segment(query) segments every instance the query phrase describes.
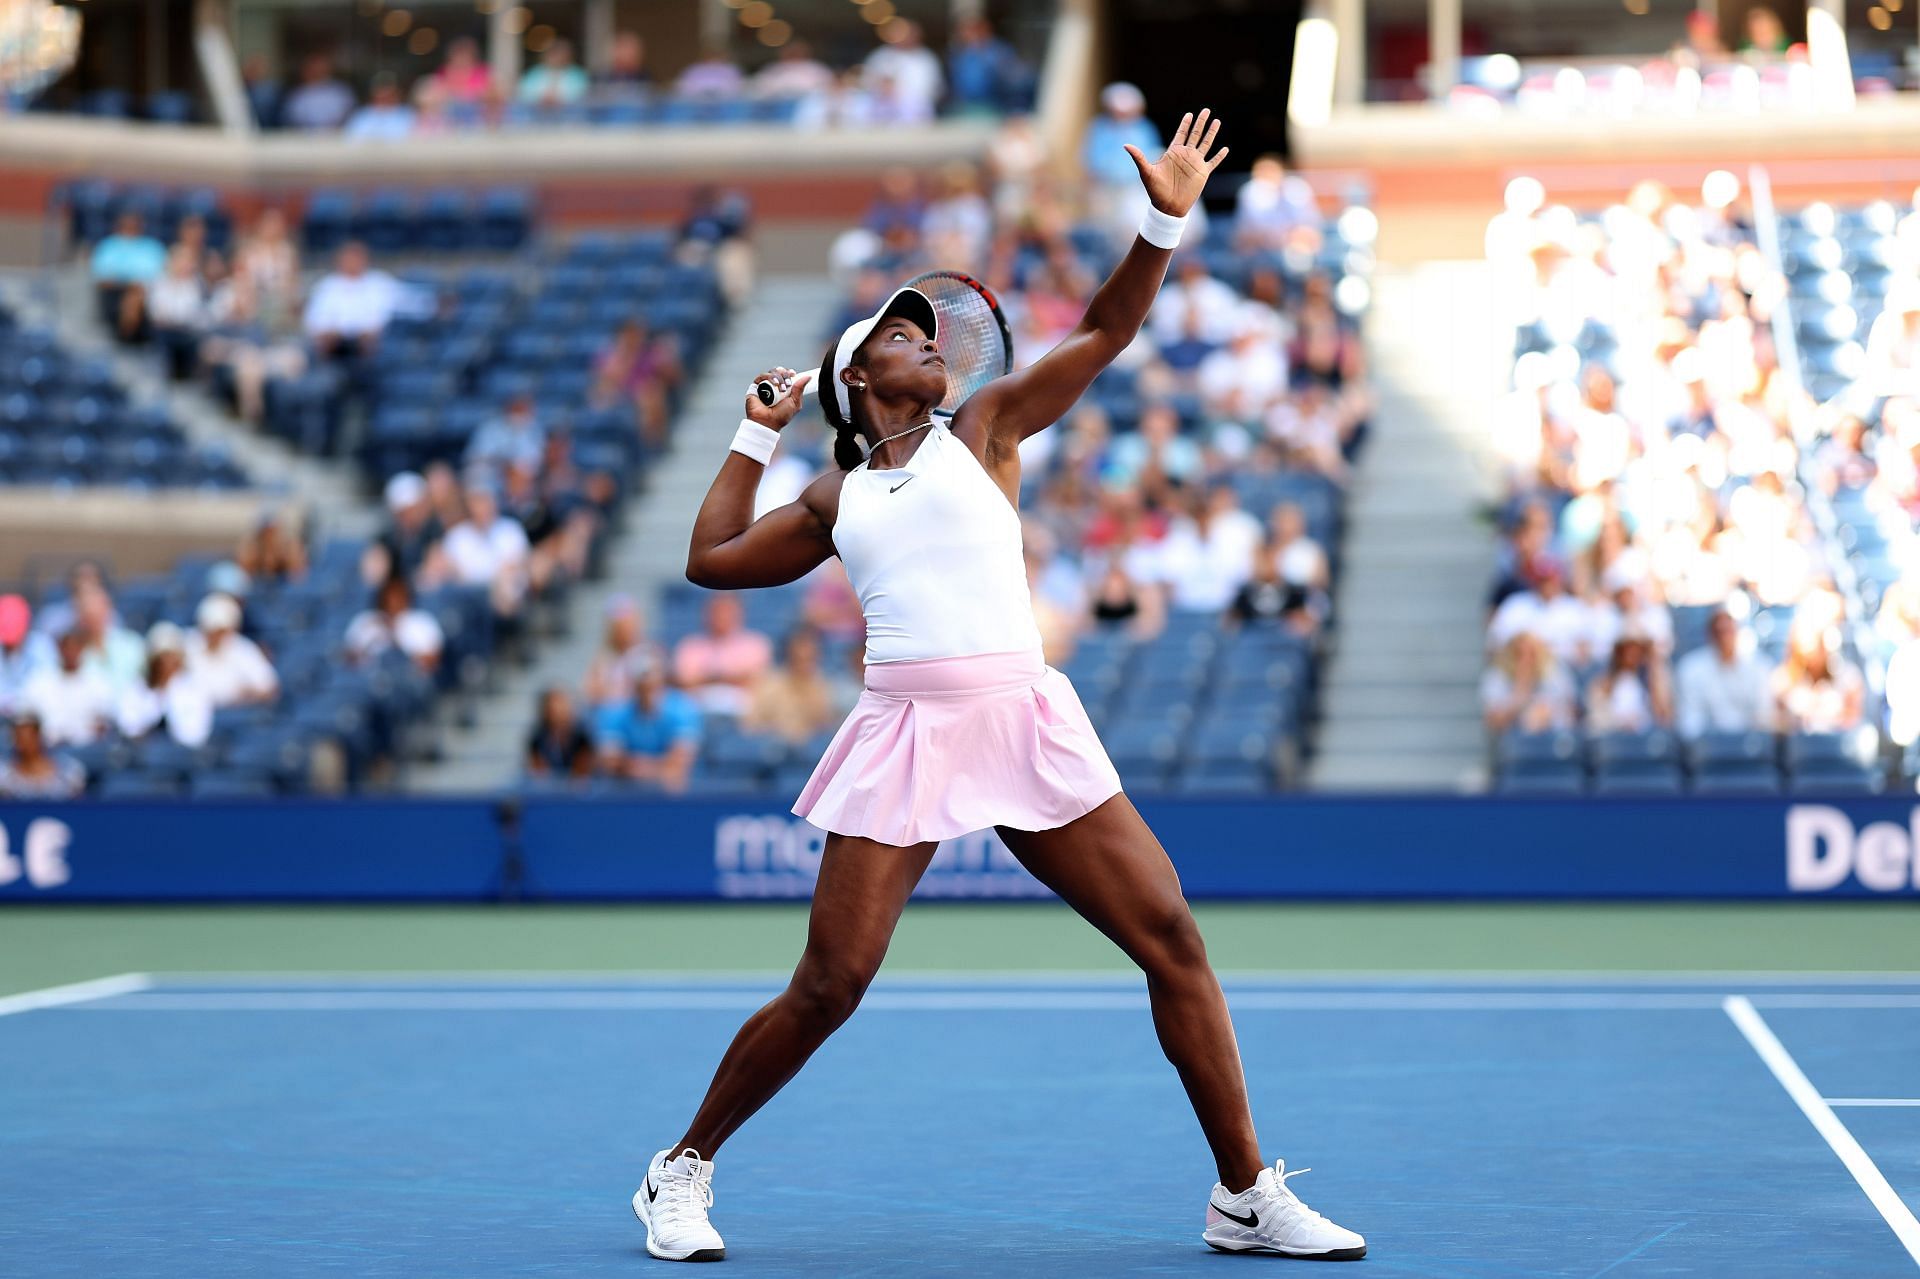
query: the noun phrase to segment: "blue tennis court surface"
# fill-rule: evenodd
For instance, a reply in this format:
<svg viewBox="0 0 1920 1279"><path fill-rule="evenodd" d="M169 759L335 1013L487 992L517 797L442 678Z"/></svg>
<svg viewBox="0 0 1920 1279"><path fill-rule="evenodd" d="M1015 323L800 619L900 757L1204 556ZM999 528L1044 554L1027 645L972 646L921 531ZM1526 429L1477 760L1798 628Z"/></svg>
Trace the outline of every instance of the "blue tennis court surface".
<svg viewBox="0 0 1920 1279"><path fill-rule="evenodd" d="M742 1017L776 989L771 978L133 977L0 1004L0 1276L464 1275L672 1274L647 1256L627 1202L649 1154L675 1138ZM1233 977L1227 981L1266 1150L1314 1173L1293 1183L1314 1206L1369 1237L1364 1271L1420 1276L1911 1276L1920 1263L1920 978L1702 977L1671 980ZM1302 1264L1210 1253L1198 1240L1213 1167L1171 1069L1160 1056L1138 984L1100 977L883 978L856 1019L718 1157L715 1216L734 1272L769 1275L1174 1275Z"/></svg>

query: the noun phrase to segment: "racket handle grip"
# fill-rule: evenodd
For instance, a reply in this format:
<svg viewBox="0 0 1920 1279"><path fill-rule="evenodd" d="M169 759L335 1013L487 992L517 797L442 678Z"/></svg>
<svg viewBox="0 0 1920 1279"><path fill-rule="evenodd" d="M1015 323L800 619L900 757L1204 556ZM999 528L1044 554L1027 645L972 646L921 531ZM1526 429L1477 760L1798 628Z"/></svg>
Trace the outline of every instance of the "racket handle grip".
<svg viewBox="0 0 1920 1279"><path fill-rule="evenodd" d="M755 382L754 391L763 405L772 406L778 399L789 391L792 382L782 383L766 379ZM808 378L807 385L802 396L815 393L820 370L814 369L799 375Z"/></svg>

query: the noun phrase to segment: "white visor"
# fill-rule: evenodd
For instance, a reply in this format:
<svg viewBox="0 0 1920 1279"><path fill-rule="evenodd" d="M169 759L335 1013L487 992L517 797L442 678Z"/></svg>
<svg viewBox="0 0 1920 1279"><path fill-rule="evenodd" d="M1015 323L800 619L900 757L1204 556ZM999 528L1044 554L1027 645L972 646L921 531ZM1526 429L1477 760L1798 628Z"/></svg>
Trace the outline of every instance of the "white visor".
<svg viewBox="0 0 1920 1279"><path fill-rule="evenodd" d="M831 387L834 403L842 420L850 423L852 419L850 392L840 375L860 346L883 319L897 315L911 320L920 326L928 337L937 339L938 314L926 295L910 287L897 290L875 314L848 327L835 345L829 365L821 373L821 378Z"/></svg>

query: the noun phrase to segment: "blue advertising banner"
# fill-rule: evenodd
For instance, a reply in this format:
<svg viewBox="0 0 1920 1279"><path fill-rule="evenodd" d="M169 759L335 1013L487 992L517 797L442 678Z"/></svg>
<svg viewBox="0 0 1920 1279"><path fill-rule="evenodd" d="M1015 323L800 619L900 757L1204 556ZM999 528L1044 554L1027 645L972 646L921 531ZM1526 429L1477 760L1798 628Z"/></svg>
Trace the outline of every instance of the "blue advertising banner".
<svg viewBox="0 0 1920 1279"><path fill-rule="evenodd" d="M793 900L810 895L826 836L778 805L730 799L634 800L527 798L505 822L498 802L409 800L0 805L0 901L277 900ZM1698 798L1648 801L1349 796L1292 796L1245 800L1139 800L1193 898L1434 899L1920 897L1920 805L1896 799L1803 801ZM922 898L1013 899L1047 896L989 831L943 844L917 892Z"/></svg>
<svg viewBox="0 0 1920 1279"><path fill-rule="evenodd" d="M0 804L0 900L123 901L204 900L491 900L500 890L504 844L494 802L370 801L214 801L163 803Z"/></svg>
<svg viewBox="0 0 1920 1279"><path fill-rule="evenodd" d="M1916 895L1920 810L1911 801L1851 799L1829 803L1700 798L1646 801L1354 796L1292 796L1243 800L1139 799L1139 808L1168 850L1191 898L1736 898ZM543 800L528 803L523 826L527 893L543 898L804 898L810 892L826 836L779 806L735 802L644 803ZM922 897L1003 898L1047 895L989 832L944 843L917 892Z"/></svg>

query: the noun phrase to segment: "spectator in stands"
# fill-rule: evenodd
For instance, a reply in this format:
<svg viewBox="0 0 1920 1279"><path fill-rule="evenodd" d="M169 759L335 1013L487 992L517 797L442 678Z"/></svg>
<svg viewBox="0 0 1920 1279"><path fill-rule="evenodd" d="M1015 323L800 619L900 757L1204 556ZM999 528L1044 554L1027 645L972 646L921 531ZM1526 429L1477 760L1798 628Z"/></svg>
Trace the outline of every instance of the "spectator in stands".
<svg viewBox="0 0 1920 1279"><path fill-rule="evenodd" d="M83 659L88 667L98 671L115 692L138 680L145 665L145 647L140 635L120 624L110 594L101 582L91 581L82 584L72 597L73 619L72 631L80 636L83 644Z"/></svg>
<svg viewBox="0 0 1920 1279"><path fill-rule="evenodd" d="M738 717L748 706L754 686L772 666L772 644L766 635L746 627L740 599L730 594L717 594L706 605L704 631L682 638L673 654L675 679L704 712Z"/></svg>
<svg viewBox="0 0 1920 1279"><path fill-rule="evenodd" d="M1871 325L1866 346L1867 356L1863 379L1875 394L1910 396L1920 389L1920 279L1898 277L1888 286L1883 309Z"/></svg>
<svg viewBox="0 0 1920 1279"><path fill-rule="evenodd" d="M1145 97L1137 87L1124 81L1106 85L1100 96L1101 114L1090 123L1083 146L1083 166L1089 186L1089 207L1096 221L1103 225L1117 244L1131 239L1145 210L1144 194L1133 162L1125 148L1131 145L1147 156L1158 155L1164 148L1158 131L1145 117Z"/></svg>
<svg viewBox="0 0 1920 1279"><path fill-rule="evenodd" d="M754 687L742 726L752 731L770 733L790 743L799 743L838 725L841 713L832 683L823 675L820 636L805 627L798 627L785 638L785 663L767 672Z"/></svg>
<svg viewBox="0 0 1920 1279"><path fill-rule="evenodd" d="M1116 553L1108 557L1092 597L1091 614L1096 622L1109 627L1122 626L1135 641L1150 641L1164 629L1166 617L1165 594L1158 582L1139 580L1128 568L1124 554Z"/></svg>
<svg viewBox="0 0 1920 1279"><path fill-rule="evenodd" d="M1301 232L1308 232L1307 248L1317 248L1323 220L1313 189L1301 175L1289 173L1279 155L1269 154L1258 157L1236 198L1234 244L1244 251L1278 250L1301 243Z"/></svg>
<svg viewBox="0 0 1920 1279"><path fill-rule="evenodd" d="M498 490L491 476L469 476L464 493L465 518L449 528L440 546L445 565L444 572L460 585L487 588L496 616L511 617L519 612L526 588L531 547L523 526L500 512Z"/></svg>
<svg viewBox="0 0 1920 1279"><path fill-rule="evenodd" d="M0 595L0 716L10 715L21 704L27 684L38 671L56 666L57 659L52 641L45 634L31 630L32 610L25 598L17 594Z"/></svg>
<svg viewBox="0 0 1920 1279"><path fill-rule="evenodd" d="M846 130L862 129L876 123L873 97L866 89L862 70L856 67L839 72L831 85L802 99L796 108L792 124L796 129L811 132L839 129Z"/></svg>
<svg viewBox="0 0 1920 1279"><path fill-rule="evenodd" d="M1535 566L1536 582L1533 589L1509 595L1494 613L1488 628L1488 649L1496 651L1508 648L1514 635L1532 633L1544 641L1556 660L1580 667L1601 657L1590 649L1592 637L1591 617L1586 604L1568 591L1566 565L1555 559L1544 559Z"/></svg>
<svg viewBox="0 0 1920 1279"><path fill-rule="evenodd" d="M602 712L596 719L596 737L604 772L628 780L657 783L669 791L685 790L701 736L700 709L688 695L668 686L665 672L657 667L641 673L635 681L633 697Z"/></svg>
<svg viewBox="0 0 1920 1279"><path fill-rule="evenodd" d="M978 171L970 164L958 160L941 170L941 194L927 205L921 223L920 232L928 259L960 270L981 271L984 267L992 235L992 210L981 192Z"/></svg>
<svg viewBox="0 0 1920 1279"><path fill-rule="evenodd" d="M425 479L415 472L401 472L388 479L383 495L389 521L381 536L390 556L390 571L403 573L411 579L419 572L430 551L444 533L430 502Z"/></svg>
<svg viewBox="0 0 1920 1279"><path fill-rule="evenodd" d="M601 646L590 660L582 682L582 697L590 711L597 713L604 708L621 703L630 698L636 676L644 670L665 666L665 656L656 643L646 636L645 618L638 601L631 596L619 595L609 599L605 607L606 622Z"/></svg>
<svg viewBox="0 0 1920 1279"><path fill-rule="evenodd" d="M1771 674L1765 661L1746 643L1735 617L1723 610L1713 614L1708 624L1708 643L1684 656L1676 666L1677 731L1689 740L1704 733L1771 732L1775 721Z"/></svg>
<svg viewBox="0 0 1920 1279"><path fill-rule="evenodd" d="M262 129L279 128L283 88L278 78L273 74L269 58L265 53L255 52L246 56L241 65L242 85L255 124Z"/></svg>
<svg viewBox="0 0 1920 1279"><path fill-rule="evenodd" d="M242 539L234 561L255 582L287 583L305 580L309 567L306 546L300 537L287 526L291 517L280 513L268 513L259 518Z"/></svg>
<svg viewBox="0 0 1920 1279"><path fill-rule="evenodd" d="M214 706L207 692L186 670L185 636L178 626L162 621L151 628L146 639L147 659L143 678L124 689L116 700L115 723L122 736L133 741L162 730L175 742L194 749L204 745L211 736Z"/></svg>
<svg viewBox="0 0 1920 1279"><path fill-rule="evenodd" d="M1572 730L1576 715L1576 691L1572 679L1542 641L1530 632L1513 635L1482 679L1481 698L1486 726L1495 736L1511 731L1530 733Z"/></svg>
<svg viewBox="0 0 1920 1279"><path fill-rule="evenodd" d="M1283 580L1306 593L1307 605L1323 617L1330 609L1331 570L1326 550L1309 533L1306 517L1301 507L1294 502L1279 502L1273 508L1269 517L1268 539L1274 551Z"/></svg>
<svg viewBox="0 0 1920 1279"><path fill-rule="evenodd" d="M1036 626L1041 636L1043 657L1049 666L1062 667L1070 660L1079 635L1090 615L1089 602L1084 585L1077 574L1052 550L1053 538L1044 527L1034 524L1028 528L1023 547L1023 557ZM1066 571L1056 573L1056 565Z"/></svg>
<svg viewBox="0 0 1920 1279"><path fill-rule="evenodd" d="M479 122L493 88L491 71L482 59L477 39L464 36L450 41L443 64L430 78L450 119L459 124L469 126Z"/></svg>
<svg viewBox="0 0 1920 1279"><path fill-rule="evenodd" d="M357 664L372 663L395 649L406 656L422 673L432 675L438 670L444 646L444 632L432 614L415 607L410 583L398 573L387 578L380 587L374 607L355 616L347 628L343 642L348 659Z"/></svg>
<svg viewBox="0 0 1920 1279"><path fill-rule="evenodd" d="M1587 689L1586 720L1590 733L1642 733L1673 723L1672 701L1663 663L1658 662L1649 639L1629 632L1615 640L1606 668L1592 680Z"/></svg>
<svg viewBox="0 0 1920 1279"><path fill-rule="evenodd" d="M542 464L546 449L546 431L535 410L534 398L529 394L521 393L513 396L500 412L483 422L471 436L463 457L464 464L471 474L477 467L502 480L508 467L521 466L536 474Z"/></svg>
<svg viewBox="0 0 1920 1279"><path fill-rule="evenodd" d="M1164 287L1149 314L1149 327L1155 341L1165 348L1192 334L1211 348L1232 340L1245 318L1241 310L1243 300L1232 287L1211 274L1203 257L1189 252L1176 258L1173 282Z"/></svg>
<svg viewBox="0 0 1920 1279"><path fill-rule="evenodd" d="M1185 485L1195 482L1202 471L1203 459L1200 447L1193 439L1181 434L1179 414L1170 404L1157 403L1148 406L1141 412L1138 430L1124 434L1114 441L1106 454L1103 473L1104 482L1114 486L1146 485L1152 487L1166 484Z"/></svg>
<svg viewBox="0 0 1920 1279"><path fill-rule="evenodd" d="M38 719L46 743L51 746L84 746L98 739L110 720L115 699L114 687L101 669L85 662L85 638L77 628L62 633L56 641L57 659L55 666L41 668L29 679L19 702Z"/></svg>
<svg viewBox="0 0 1920 1279"><path fill-rule="evenodd" d="M664 448L670 419L669 394L685 378L677 343L671 334L652 334L644 322L636 318L622 324L608 348L599 355L595 367L595 395L602 400L631 402L639 418L641 437L651 448Z"/></svg>
<svg viewBox="0 0 1920 1279"><path fill-rule="evenodd" d="M19 800L55 800L76 798L84 790L86 779L84 768L71 757L48 754L40 717L33 710L17 710L10 717L11 757L0 761L0 798Z"/></svg>
<svg viewBox="0 0 1920 1279"><path fill-rule="evenodd" d="M1769 60L1785 55L1789 48L1789 42L1783 22L1774 11L1763 5L1756 5L1748 10L1745 17L1745 39L1741 46L1741 53L1750 59Z"/></svg>
<svg viewBox="0 0 1920 1279"><path fill-rule="evenodd" d="M752 77L751 91L758 98L792 100L830 92L836 80L834 72L814 56L810 43L795 37L782 46L776 58Z"/></svg>
<svg viewBox="0 0 1920 1279"><path fill-rule="evenodd" d="M151 333L165 360L169 376L176 381L189 377L197 368L200 342L210 322L209 299L200 271L200 261L192 249L181 244L170 251L164 272L147 288L146 313Z"/></svg>
<svg viewBox="0 0 1920 1279"><path fill-rule="evenodd" d="M355 105L354 92L334 75L331 59L326 54L315 54L306 58L302 65L300 84L287 95L281 110L281 122L284 127L313 132L335 131L344 124Z"/></svg>
<svg viewBox="0 0 1920 1279"><path fill-rule="evenodd" d="M132 342L144 340L146 291L166 269L167 249L159 240L146 233L139 213L122 212L116 220L114 232L97 242L90 259L90 273L96 290L101 320L123 341Z"/></svg>
<svg viewBox="0 0 1920 1279"><path fill-rule="evenodd" d="M321 356L329 358L360 358L373 354L386 327L402 305L404 288L394 277L384 271L372 269L366 245L350 240L338 252L334 271L323 277L313 288L303 319L305 331Z"/></svg>
<svg viewBox="0 0 1920 1279"><path fill-rule="evenodd" d="M279 679L272 665L258 645L240 633L241 607L230 595L210 594L203 599L196 610L196 631L189 639L187 649L187 673L205 691L215 708L273 702L279 695Z"/></svg>
<svg viewBox="0 0 1920 1279"><path fill-rule="evenodd" d="M630 96L649 88L653 79L645 64L645 45L640 35L632 31L617 32L609 48L605 70L596 77L598 89L613 96Z"/></svg>
<svg viewBox="0 0 1920 1279"><path fill-rule="evenodd" d="M540 695L537 723L526 742L525 771L533 777L559 777L579 779L591 776L595 762L593 742L579 720L572 700L564 688L547 687Z"/></svg>
<svg viewBox="0 0 1920 1279"><path fill-rule="evenodd" d="M676 90L680 95L690 98L711 100L737 97L743 89L744 78L740 69L727 54L724 46L714 45L706 48L701 59L686 67L676 82Z"/></svg>
<svg viewBox="0 0 1920 1279"><path fill-rule="evenodd" d="M1172 522L1162 548L1162 561L1170 586L1172 607L1183 612L1219 613L1229 607L1251 574L1254 552L1263 538L1259 520L1241 508L1233 488L1221 483L1203 492L1194 492L1187 500L1187 513Z"/></svg>
<svg viewBox="0 0 1920 1279"><path fill-rule="evenodd" d="M355 110L346 122L343 137L355 141L398 141L413 136L417 121L416 112L403 97L398 81L391 73L382 73L375 76L370 86L368 102Z"/></svg>
<svg viewBox="0 0 1920 1279"><path fill-rule="evenodd" d="M1689 67L1696 71L1720 65L1728 59L1729 53L1719 34L1717 14L1709 10L1691 9L1686 15L1684 40L1675 47L1670 57L1677 65Z"/></svg>
<svg viewBox="0 0 1920 1279"><path fill-rule="evenodd" d="M890 24L882 44L868 55L863 65L871 88L881 98L891 98L896 105L897 117L889 122L907 122L931 119L943 93L944 76L938 56L925 46L920 25L906 18Z"/></svg>
<svg viewBox="0 0 1920 1279"><path fill-rule="evenodd" d="M522 103L544 113L555 112L583 101L592 85L587 72L576 63L572 43L565 39L555 39L542 54L539 62L524 73L517 89L517 98Z"/></svg>
<svg viewBox="0 0 1920 1279"><path fill-rule="evenodd" d="M858 644L864 642L865 622L859 599L838 557L832 557L808 575L801 603L801 615L807 626L831 642Z"/></svg>
<svg viewBox="0 0 1920 1279"><path fill-rule="evenodd" d="M1838 644L1826 627L1796 622L1790 631L1787 656L1773 675L1773 692L1781 731L1792 733L1838 733L1853 729L1861 723L1864 699L1864 681L1860 670L1839 651Z"/></svg>
<svg viewBox="0 0 1920 1279"><path fill-rule="evenodd" d="M1284 323L1271 308L1251 300L1240 303L1227 345L1199 364L1195 384L1208 415L1250 426L1259 423L1286 392L1289 382L1284 345Z"/></svg>
<svg viewBox="0 0 1920 1279"><path fill-rule="evenodd" d="M1242 624L1255 623L1282 624L1303 637L1311 637L1318 629L1323 617L1313 606L1314 592L1287 577L1282 550L1270 536L1258 546L1253 554L1250 576L1237 593L1229 609L1229 617Z"/></svg>
<svg viewBox="0 0 1920 1279"><path fill-rule="evenodd" d="M947 79L950 90L949 112L964 116L987 116L1025 109L1032 77L1010 44L998 38L985 18L976 14L960 19L949 43L947 59Z"/></svg>

